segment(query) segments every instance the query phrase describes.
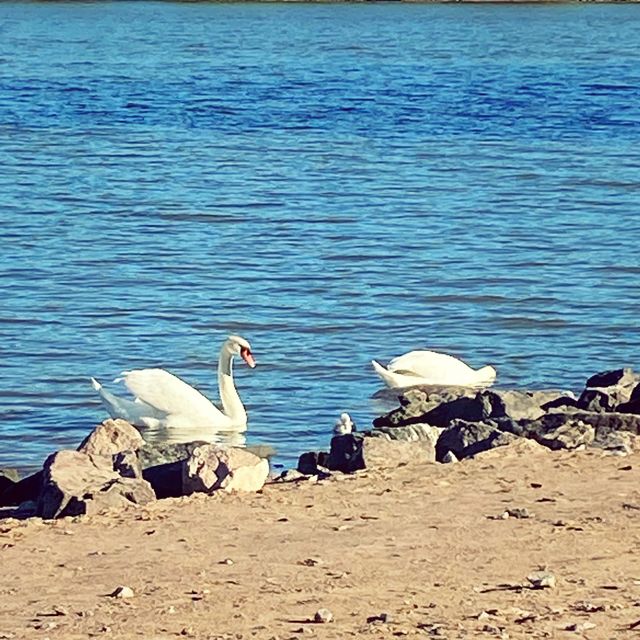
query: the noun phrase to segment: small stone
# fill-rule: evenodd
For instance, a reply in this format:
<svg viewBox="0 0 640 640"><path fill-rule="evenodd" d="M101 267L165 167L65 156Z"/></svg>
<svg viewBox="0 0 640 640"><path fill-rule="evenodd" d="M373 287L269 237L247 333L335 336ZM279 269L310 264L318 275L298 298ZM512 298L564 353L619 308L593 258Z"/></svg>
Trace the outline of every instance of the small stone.
<svg viewBox="0 0 640 640"><path fill-rule="evenodd" d="M531 583L531 587L535 589L550 588L554 588L556 584L556 579L555 575L547 571L542 570L540 571L533 572L527 576L527 580Z"/></svg>
<svg viewBox="0 0 640 640"><path fill-rule="evenodd" d="M118 586L110 595L113 597L121 599L128 599L134 597L134 591L130 587L126 586Z"/></svg>
<svg viewBox="0 0 640 640"><path fill-rule="evenodd" d="M565 630L580 633L590 630L596 627L595 624L588 621L583 622L571 624L565 627Z"/></svg>
<svg viewBox="0 0 640 640"><path fill-rule="evenodd" d="M483 621L489 619L490 617L490 615L485 611L483 611L478 614L477 618L479 621Z"/></svg>
<svg viewBox="0 0 640 640"><path fill-rule="evenodd" d="M521 508L510 508L505 511L510 517L518 519L527 519L533 517L533 516L526 507Z"/></svg>
<svg viewBox="0 0 640 640"><path fill-rule="evenodd" d="M314 566L323 564L323 562L321 558L317 557L310 557L301 561L300 564L304 565L305 566Z"/></svg>
<svg viewBox="0 0 640 640"><path fill-rule="evenodd" d="M229 565L233 565L234 563L234 561L233 560L229 558L225 558L218 563L220 564Z"/></svg>
<svg viewBox="0 0 640 640"><path fill-rule="evenodd" d="M331 611L325 608L322 608L315 612L313 619L315 623L321 623L323 624L332 622L334 617Z"/></svg>

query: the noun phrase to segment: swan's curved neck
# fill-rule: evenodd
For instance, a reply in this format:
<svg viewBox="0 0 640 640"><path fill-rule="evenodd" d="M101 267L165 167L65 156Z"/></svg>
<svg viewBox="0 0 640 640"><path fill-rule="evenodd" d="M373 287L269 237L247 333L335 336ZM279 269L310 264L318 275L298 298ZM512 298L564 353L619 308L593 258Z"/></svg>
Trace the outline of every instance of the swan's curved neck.
<svg viewBox="0 0 640 640"><path fill-rule="evenodd" d="M223 348L220 353L218 368L218 380L220 397L224 414L228 416L234 425L246 424L246 412L236 389L233 378L233 356L227 349Z"/></svg>

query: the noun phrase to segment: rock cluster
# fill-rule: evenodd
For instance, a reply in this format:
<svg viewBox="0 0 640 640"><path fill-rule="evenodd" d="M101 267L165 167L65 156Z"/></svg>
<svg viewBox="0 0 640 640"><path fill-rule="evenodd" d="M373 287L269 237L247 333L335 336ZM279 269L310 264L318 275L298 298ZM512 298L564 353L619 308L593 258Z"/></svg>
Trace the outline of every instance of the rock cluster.
<svg viewBox="0 0 640 640"><path fill-rule="evenodd" d="M587 446L600 448L616 454L630 453L640 435L640 375L627 368L595 374L588 379L579 397L570 392L505 390L486 389L478 392L463 388L437 388L417 387L406 390L399 396L400 406L388 413L375 419L370 431L333 436L329 452L307 452L300 457L298 469L303 475L335 470L349 472L367 468L389 468L414 460L445 462L455 462L493 448L513 443L525 438L551 449L574 449Z"/></svg>
<svg viewBox="0 0 640 640"><path fill-rule="evenodd" d="M22 480L7 470L0 471L0 507L20 505L18 515L36 515L47 519L96 513L108 509L147 504L159 498L187 495L195 492L234 491L256 491L262 488L269 474L268 461L245 449L225 448L203 442L168 444L157 446L146 445L137 429L124 420L106 420L95 428L76 450L61 450L49 456L40 471Z"/></svg>

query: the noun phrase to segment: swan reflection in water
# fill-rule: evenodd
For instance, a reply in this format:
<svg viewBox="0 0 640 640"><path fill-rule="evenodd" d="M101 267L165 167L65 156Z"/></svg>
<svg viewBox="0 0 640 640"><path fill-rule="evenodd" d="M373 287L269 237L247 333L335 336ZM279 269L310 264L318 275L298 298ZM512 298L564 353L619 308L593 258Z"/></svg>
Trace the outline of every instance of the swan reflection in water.
<svg viewBox="0 0 640 640"><path fill-rule="evenodd" d="M93 387L97 391L104 406L112 418L121 418L140 428L146 440L158 442L189 442L200 440L243 447L246 442L247 414L233 381L233 358L238 355L250 368L256 367L249 342L241 337L232 335L227 338L221 347L218 365L218 382L222 411L197 390L164 369L144 369L125 372L115 381L122 381L134 397L133 401L116 395L106 390L95 378L91 379Z"/></svg>

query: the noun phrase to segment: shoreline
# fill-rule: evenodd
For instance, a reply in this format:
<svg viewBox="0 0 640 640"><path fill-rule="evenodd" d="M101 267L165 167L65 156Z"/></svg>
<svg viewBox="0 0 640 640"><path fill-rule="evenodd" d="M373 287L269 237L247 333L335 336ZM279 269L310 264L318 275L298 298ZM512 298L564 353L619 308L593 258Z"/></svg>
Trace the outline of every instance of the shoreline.
<svg viewBox="0 0 640 640"><path fill-rule="evenodd" d="M521 638L553 637L567 629L594 629L592 637L612 637L639 619L640 567L632 565L636 553L640 471L637 453L623 459L594 450L571 452L508 445L454 465L422 463L379 472L366 471L312 482L270 483L258 494L193 495L114 513L55 520L0 520L4 580L0 590L0 638L87 638L181 637L232 640L288 638L500 637ZM558 581L554 588L533 589L525 577L541 568L552 572ZM334 621L325 624L312 621L320 609L330 610ZM109 596L121 584L134 590L131 599ZM530 517L503 517L507 508L526 509Z"/></svg>

